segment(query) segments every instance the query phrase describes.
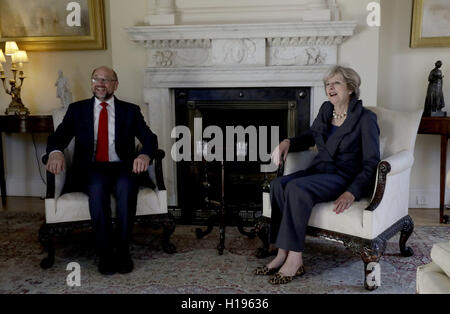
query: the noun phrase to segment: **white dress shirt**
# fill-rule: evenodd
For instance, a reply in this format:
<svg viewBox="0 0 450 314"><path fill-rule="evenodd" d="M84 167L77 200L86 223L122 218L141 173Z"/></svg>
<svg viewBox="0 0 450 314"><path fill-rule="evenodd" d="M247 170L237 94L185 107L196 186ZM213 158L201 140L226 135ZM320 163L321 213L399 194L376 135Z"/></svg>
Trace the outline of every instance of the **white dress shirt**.
<svg viewBox="0 0 450 314"><path fill-rule="evenodd" d="M109 162L116 162L121 161L117 154L115 148L115 98L113 97L105 102L109 104L106 108L108 112L108 143L109 151L108 149L109 157ZM101 105L102 101L95 98L94 109L94 160L97 146L98 131L99 119L100 113L103 108Z"/></svg>

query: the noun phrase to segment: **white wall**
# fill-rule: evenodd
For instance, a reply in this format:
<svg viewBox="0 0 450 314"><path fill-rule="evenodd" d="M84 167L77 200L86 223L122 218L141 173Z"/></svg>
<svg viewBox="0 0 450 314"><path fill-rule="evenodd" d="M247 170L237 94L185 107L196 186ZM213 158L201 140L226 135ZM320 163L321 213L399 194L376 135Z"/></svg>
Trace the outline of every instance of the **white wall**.
<svg viewBox="0 0 450 314"><path fill-rule="evenodd" d="M380 46L378 104L389 108L401 110L412 110L423 108L427 90L429 73L434 67L434 63L438 60L442 60L443 64L442 70L444 75L444 95L447 105L445 109L450 116L450 97L450 48L409 48L410 30L412 10L412 0L382 0L382 23L380 31ZM415 160L411 178L410 197L410 207L420 207L439 208L440 149L440 137L435 135L418 135L414 154ZM416 205L416 196L426 195L428 204L424 205ZM449 189L446 188L446 203L449 199ZM450 154L446 164L450 165Z"/></svg>
<svg viewBox="0 0 450 314"><path fill-rule="evenodd" d="M358 25L355 35L349 40L345 42L340 48L338 59L341 64L347 65L353 67L360 75L362 80L361 89L361 98L365 106L376 106L378 102L377 99L379 49L379 27L369 27L367 24L367 16L369 12L366 10L368 3L375 1L367 0L340 0L338 3L341 10L341 16L342 20L353 20L357 21Z"/></svg>
<svg viewBox="0 0 450 314"><path fill-rule="evenodd" d="M112 65L119 76L119 88L117 92L118 97L124 100L140 105L145 117L147 117L147 110L143 103L143 88L144 84L143 79L144 76L143 67L146 63L146 56L144 48L139 44L135 43L128 39L128 36L124 29L126 27L143 25L148 9L148 0L134 0L131 2L120 0L110 0L110 8L109 12L111 19L111 31Z"/></svg>

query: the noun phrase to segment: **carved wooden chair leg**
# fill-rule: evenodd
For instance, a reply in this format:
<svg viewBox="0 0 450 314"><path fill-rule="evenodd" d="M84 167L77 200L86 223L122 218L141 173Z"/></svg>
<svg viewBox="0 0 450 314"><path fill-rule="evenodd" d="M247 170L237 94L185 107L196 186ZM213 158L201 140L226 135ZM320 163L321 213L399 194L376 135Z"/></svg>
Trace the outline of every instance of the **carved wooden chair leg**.
<svg viewBox="0 0 450 314"><path fill-rule="evenodd" d="M364 286L367 290L372 291L377 289L381 284L381 270L380 266L379 261L382 255L382 252L370 249L365 248L361 254L362 259L364 263Z"/></svg>
<svg viewBox="0 0 450 314"><path fill-rule="evenodd" d="M259 258L263 258L267 257L271 255L269 250L270 244L270 223L267 218L263 217L261 217L256 224L254 229L256 233L261 240L263 244L263 247L257 249L256 256Z"/></svg>
<svg viewBox="0 0 450 314"><path fill-rule="evenodd" d="M399 243L400 248L401 256L405 257L409 257L413 255L414 255L414 251L409 247L406 247L406 243L412 233L414 229L414 224L410 216L406 216L404 222L401 232Z"/></svg>
<svg viewBox="0 0 450 314"><path fill-rule="evenodd" d="M169 214L166 215L168 216L164 219L163 223L163 227L162 244L164 252L169 253L167 254L172 254L176 253L176 248L174 244L170 242L170 238L174 231L175 231L176 225L173 217Z"/></svg>
<svg viewBox="0 0 450 314"><path fill-rule="evenodd" d="M42 246L47 253L47 257L43 258L39 266L43 269L47 269L51 268L54 264L55 254L55 249L53 245L53 232L50 227L46 224L44 223L39 230L39 241Z"/></svg>
<svg viewBox="0 0 450 314"><path fill-rule="evenodd" d="M238 214L236 215L237 225L238 231L242 234L250 238L251 239L255 238L256 234L255 228L250 229L249 231L245 230L244 225L243 219Z"/></svg>

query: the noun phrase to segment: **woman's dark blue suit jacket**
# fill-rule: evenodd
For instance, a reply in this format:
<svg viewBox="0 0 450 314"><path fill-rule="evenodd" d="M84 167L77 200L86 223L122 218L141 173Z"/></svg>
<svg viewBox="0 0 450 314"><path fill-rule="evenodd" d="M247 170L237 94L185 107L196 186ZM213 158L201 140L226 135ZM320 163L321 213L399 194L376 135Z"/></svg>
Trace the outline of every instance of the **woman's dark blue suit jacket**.
<svg viewBox="0 0 450 314"><path fill-rule="evenodd" d="M343 124L328 138L328 133L331 125L332 115L334 107L331 102L325 102L321 107L317 117L314 122L309 131L291 140L290 151L296 151L305 150L317 144L318 153L310 165L309 169L314 169L322 173L336 173L347 179L350 183L347 191L351 192L357 200L373 190L377 166L380 161L379 138L380 131L377 122L376 114L362 106L362 101L354 98L350 102L347 117Z"/></svg>

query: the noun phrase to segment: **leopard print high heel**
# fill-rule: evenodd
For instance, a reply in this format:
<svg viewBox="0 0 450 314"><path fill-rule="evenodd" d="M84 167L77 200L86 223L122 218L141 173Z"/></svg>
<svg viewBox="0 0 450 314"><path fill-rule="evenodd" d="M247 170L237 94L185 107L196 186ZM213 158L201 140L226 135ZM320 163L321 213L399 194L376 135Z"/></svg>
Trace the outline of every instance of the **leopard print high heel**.
<svg viewBox="0 0 450 314"><path fill-rule="evenodd" d="M254 275L258 275L265 276L272 275L278 272L281 267L273 268L269 268L266 266L259 266L261 267L257 267L254 271Z"/></svg>
<svg viewBox="0 0 450 314"><path fill-rule="evenodd" d="M269 283L273 285L275 285L286 284L290 282L296 277L297 277L301 276L305 274L305 269L303 265L299 267L299 268L294 276L286 276L284 275L280 272L275 273L269 280Z"/></svg>

